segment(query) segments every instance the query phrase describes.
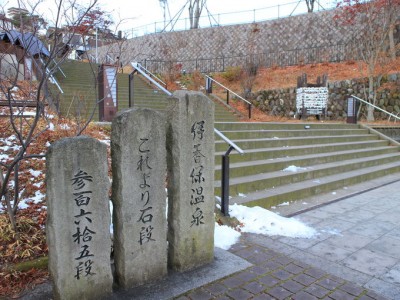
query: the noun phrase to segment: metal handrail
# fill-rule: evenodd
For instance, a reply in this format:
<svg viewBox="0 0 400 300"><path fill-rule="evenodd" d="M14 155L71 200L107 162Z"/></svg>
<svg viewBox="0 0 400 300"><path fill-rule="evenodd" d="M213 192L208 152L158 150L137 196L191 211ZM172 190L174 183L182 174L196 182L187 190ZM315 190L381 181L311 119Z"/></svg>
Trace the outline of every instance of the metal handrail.
<svg viewBox="0 0 400 300"><path fill-rule="evenodd" d="M241 156L246 153L232 141L223 134L218 130L214 127L214 132L227 143L228 143L229 147L225 154L222 155L221 160L221 213L226 216L229 216L229 185L230 187L229 181L230 175L229 177L230 162L229 155L232 150L236 150Z"/></svg>
<svg viewBox="0 0 400 300"><path fill-rule="evenodd" d="M396 116L398 117L400 114L400 113L397 113ZM391 116L389 116L388 121L390 121ZM396 119L395 118L394 123L396 123ZM400 119L400 118L399 117L399 119Z"/></svg>
<svg viewBox="0 0 400 300"><path fill-rule="evenodd" d="M112 63L113 59L108 53L106 56L106 62L110 64Z"/></svg>
<svg viewBox="0 0 400 300"><path fill-rule="evenodd" d="M131 62L131 64L134 70L129 75L129 80L128 84L129 88L129 94L128 99L129 97L129 107L133 107L133 93L134 89L133 87L134 77L134 73L137 72L147 79L152 84L157 87L157 88L168 96L172 96L172 93L169 91L148 74L148 73L152 74L149 71L140 64L136 62Z"/></svg>
<svg viewBox="0 0 400 300"><path fill-rule="evenodd" d="M245 152L232 141L228 138L222 133L218 130L219 129L214 128L214 133L215 133L222 139L227 143L235 150L240 154L243 155Z"/></svg>
<svg viewBox="0 0 400 300"><path fill-rule="evenodd" d="M248 118L251 119L251 117L252 103L244 98L238 94L234 92L227 87L222 84L211 77L207 75L203 75L206 77L206 80L210 80L210 81L215 83L227 91L227 99L226 99L228 106L229 104L229 97L230 93L237 97L240 100L244 102L248 105L249 115L248 113ZM210 88L209 91L212 92L212 88Z"/></svg>
<svg viewBox="0 0 400 300"><path fill-rule="evenodd" d="M164 86L164 88L167 88L167 84L151 72L140 64L140 63L135 62L131 62L132 66L136 69L140 68L142 70L152 78L154 79Z"/></svg>
<svg viewBox="0 0 400 300"><path fill-rule="evenodd" d="M222 155L221 176L221 211L225 216L229 216L229 155L232 150L236 150L240 155L246 154L243 150L221 132L214 127L214 133L216 134L224 141L229 145L229 147L225 154ZM145 69L140 64L136 63L131 63L134 69L136 70L153 84L156 86L163 92L169 96L172 96L173 94L163 87L144 71ZM133 80L130 74L130 79L128 80ZM131 91L129 96L131 99ZM128 86L131 86L130 82Z"/></svg>
<svg viewBox="0 0 400 300"><path fill-rule="evenodd" d="M377 106L370 103L369 102L362 99L354 95L352 95L350 96L366 104L371 106L376 109L381 111L389 115L390 117L388 118L392 117L398 120L400 120L400 116L399 118L398 116L388 112L388 111L385 110L380 108Z"/></svg>
<svg viewBox="0 0 400 300"><path fill-rule="evenodd" d="M56 68L63 76L65 78L67 77L63 70L61 68L58 62L54 59L52 59L51 62L52 63L54 64L52 66ZM43 61L42 58L40 58L43 64L45 63Z"/></svg>
<svg viewBox="0 0 400 300"><path fill-rule="evenodd" d="M64 92L56 79L53 75L53 72L50 71L48 67L45 67L45 73L48 77L49 81L57 86L57 87L62 94L64 94ZM40 56L40 62L41 62L43 66L47 66L46 65L43 59ZM35 60L33 60L37 66L38 66Z"/></svg>

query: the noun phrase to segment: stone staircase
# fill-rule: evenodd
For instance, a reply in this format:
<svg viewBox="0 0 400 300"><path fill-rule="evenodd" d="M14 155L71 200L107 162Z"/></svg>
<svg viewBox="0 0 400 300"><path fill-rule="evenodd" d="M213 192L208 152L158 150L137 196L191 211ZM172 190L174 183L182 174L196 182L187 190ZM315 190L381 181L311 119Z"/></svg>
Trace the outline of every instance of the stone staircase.
<svg viewBox="0 0 400 300"><path fill-rule="evenodd" d="M97 67L96 65L77 61L67 61L62 65L62 69L67 76L65 79L59 72L55 75L65 93L60 95L61 99L60 104L60 108L62 115L71 117L79 113L81 117L88 117L92 111L94 106L96 95L96 89L94 71ZM134 74L134 90L133 103L134 107L144 107L159 110L164 110L168 103L167 96L149 83L144 80L140 75ZM118 95L119 111L129 107L129 101L128 74L118 74L117 95ZM238 120L237 116L218 101L215 101L215 119L222 122L233 122ZM95 108L94 121L98 120L98 107Z"/></svg>
<svg viewBox="0 0 400 300"><path fill-rule="evenodd" d="M257 205L267 208L339 189L400 171L400 144L383 139L378 135L372 134L368 128L350 124L298 123L216 123L215 127L245 151L245 155L240 155L233 151L230 156L230 187L231 203L245 204L251 206ZM227 143L217 138L216 146L215 194L219 196L221 192L221 172L220 157L227 151Z"/></svg>
<svg viewBox="0 0 400 300"><path fill-rule="evenodd" d="M253 123L237 122L238 117L217 99L213 99L215 103L215 127L247 152L242 156L233 151L230 156L230 187L231 203L240 203L252 206L257 205L268 208L279 204L317 195L369 180L395 172L400 172L400 157L399 146L386 140L375 134L371 134L370 130L356 125L315 123ZM95 102L95 76L89 64L73 61L69 61L62 65L67 79L56 73L57 78L64 90L61 101L62 114L72 116L78 109L83 116L90 114ZM167 105L167 96L154 88L139 75L134 75L134 107L146 107L163 111ZM225 153L228 147L226 143L216 137L215 195L220 195L221 155ZM128 107L128 74L118 74L118 97L120 110ZM282 171L291 166L295 166L294 170ZM98 118L97 108L94 120Z"/></svg>

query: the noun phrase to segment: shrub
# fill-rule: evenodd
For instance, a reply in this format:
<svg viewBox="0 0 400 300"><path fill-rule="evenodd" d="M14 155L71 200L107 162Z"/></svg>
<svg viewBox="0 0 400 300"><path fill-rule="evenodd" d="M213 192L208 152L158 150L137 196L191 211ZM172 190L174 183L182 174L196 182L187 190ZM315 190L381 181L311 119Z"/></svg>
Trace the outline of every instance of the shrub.
<svg viewBox="0 0 400 300"><path fill-rule="evenodd" d="M228 67L226 71L221 74L222 77L228 81L231 82L239 80L241 78L242 72L243 71L241 67Z"/></svg>

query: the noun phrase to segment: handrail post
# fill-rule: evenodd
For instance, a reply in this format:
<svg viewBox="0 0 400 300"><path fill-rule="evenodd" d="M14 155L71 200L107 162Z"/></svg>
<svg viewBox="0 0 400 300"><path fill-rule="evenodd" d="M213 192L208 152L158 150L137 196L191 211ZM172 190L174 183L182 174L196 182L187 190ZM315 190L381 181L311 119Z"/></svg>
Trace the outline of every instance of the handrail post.
<svg viewBox="0 0 400 300"><path fill-rule="evenodd" d="M251 119L252 115L252 104L248 104L249 115L249 119Z"/></svg>
<svg viewBox="0 0 400 300"><path fill-rule="evenodd" d="M227 90L227 96L226 101L228 105L229 103L229 90Z"/></svg>
<svg viewBox="0 0 400 300"><path fill-rule="evenodd" d="M129 108L133 107L134 102L133 98L134 94L134 72L133 72L129 74L128 81L128 88L129 86L128 93L128 104Z"/></svg>
<svg viewBox="0 0 400 300"><path fill-rule="evenodd" d="M229 216L229 163L229 156L230 152L234 149L231 145L227 151L224 155L222 155L221 177L221 211L224 216Z"/></svg>
<svg viewBox="0 0 400 300"><path fill-rule="evenodd" d="M212 94L212 81L210 77L205 77L206 81L205 87L207 95L208 94Z"/></svg>

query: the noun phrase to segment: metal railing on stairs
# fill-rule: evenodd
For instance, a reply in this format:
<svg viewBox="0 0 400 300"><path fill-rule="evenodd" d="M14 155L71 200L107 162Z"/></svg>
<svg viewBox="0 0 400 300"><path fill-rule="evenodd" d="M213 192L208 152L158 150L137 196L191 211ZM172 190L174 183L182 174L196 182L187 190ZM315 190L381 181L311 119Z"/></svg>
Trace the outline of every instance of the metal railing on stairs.
<svg viewBox="0 0 400 300"><path fill-rule="evenodd" d="M241 155L245 154L245 152L216 128L214 128L214 133L217 135L229 145L229 147L225 154L222 155L221 176L221 211L225 216L229 216L229 167L230 163L229 160L229 156L232 150L236 150ZM133 74L136 72L140 73L143 76L168 96L174 95L163 86L163 82L150 72L138 63L131 63L134 70L129 76L129 99L130 107L134 105L131 101L131 94L133 97L133 87L131 83L133 82ZM158 80L154 79L157 78Z"/></svg>
<svg viewBox="0 0 400 300"><path fill-rule="evenodd" d="M397 115L391 113L377 106L372 104L367 101L360 98L354 95L351 95L351 97L355 99L380 111L388 115L389 117L389 121L392 116L395 120L399 120L400 122L400 118L397 113Z"/></svg>
<svg viewBox="0 0 400 300"><path fill-rule="evenodd" d="M64 92L61 87L57 80L54 76L52 71L46 65L45 61L41 58L40 57L40 61L42 65L42 66L46 66L45 69L45 73L48 77L49 81L53 84L55 84L61 93L62 95ZM65 76L64 72L62 72L62 71L57 64L58 63L55 63L58 69L60 69L63 75Z"/></svg>
<svg viewBox="0 0 400 300"><path fill-rule="evenodd" d="M153 74L140 64L136 62L132 62L131 64L133 68L133 72L129 74L129 85L128 83L129 91L128 89L129 94L128 99L129 97L129 107L133 107L133 95L134 91L133 82L134 75L136 72L140 74L152 84L157 88L164 93L169 96L173 96L171 92L167 90L166 86L168 86L163 81Z"/></svg>
<svg viewBox="0 0 400 300"><path fill-rule="evenodd" d="M206 92L209 94L213 93L212 92L212 83L214 83L221 87L225 90L227 95L226 98L226 103L229 105L230 96L231 94L241 101L245 102L248 106L248 118L251 119L252 113L252 103L244 98L238 94L234 92L227 87L222 84L211 77L207 75L205 75L206 81Z"/></svg>
<svg viewBox="0 0 400 300"><path fill-rule="evenodd" d="M232 150L236 150L241 155L245 154L245 152L233 142L224 135L218 130L214 127L214 133L216 134L227 143L228 143L229 147L225 154L222 155L221 168L221 211L224 216L229 216L229 189L230 183L229 184L230 175L229 177L230 164L230 160L229 156Z"/></svg>

